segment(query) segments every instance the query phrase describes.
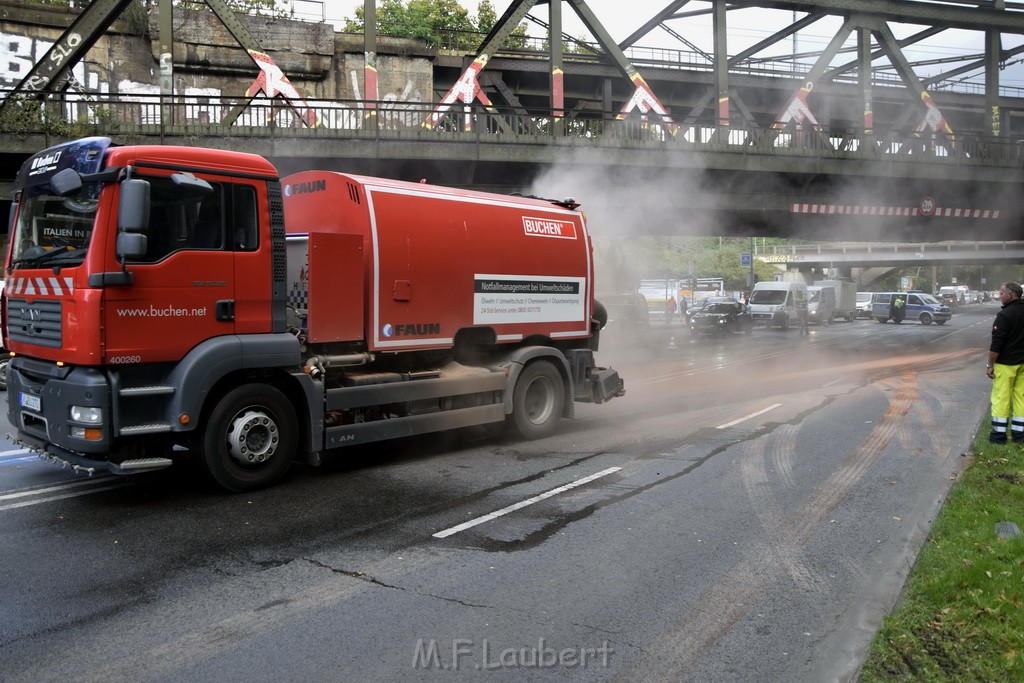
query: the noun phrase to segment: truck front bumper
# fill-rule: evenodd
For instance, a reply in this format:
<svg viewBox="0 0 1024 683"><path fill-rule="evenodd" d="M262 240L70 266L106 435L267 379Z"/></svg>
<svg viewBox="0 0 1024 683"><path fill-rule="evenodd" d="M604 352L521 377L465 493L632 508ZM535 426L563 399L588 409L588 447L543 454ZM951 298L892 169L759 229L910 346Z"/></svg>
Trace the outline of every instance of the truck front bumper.
<svg viewBox="0 0 1024 683"><path fill-rule="evenodd" d="M18 436L11 438L13 442L37 454L40 458L82 474L91 476L98 472L108 472L119 475L124 475L167 468L173 464L172 459L159 457L147 458L139 458L116 462L95 458L68 450L29 435L24 432L19 432Z"/></svg>

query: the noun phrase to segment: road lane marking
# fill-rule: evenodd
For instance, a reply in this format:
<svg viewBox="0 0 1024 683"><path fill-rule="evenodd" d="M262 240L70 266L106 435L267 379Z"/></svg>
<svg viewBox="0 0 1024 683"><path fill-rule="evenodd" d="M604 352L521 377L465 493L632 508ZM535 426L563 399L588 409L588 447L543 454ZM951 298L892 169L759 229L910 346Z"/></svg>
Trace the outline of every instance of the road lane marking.
<svg viewBox="0 0 1024 683"><path fill-rule="evenodd" d="M621 467L612 467L602 471L548 491L526 500L514 504L466 522L433 534L434 538L444 538L459 532L505 515L551 497L621 470Z"/></svg>
<svg viewBox="0 0 1024 683"><path fill-rule="evenodd" d="M12 509L86 495L115 488L123 487L125 482L112 483L104 486L103 482L109 482L114 477L106 477L89 481L72 482L40 488L27 489L0 494L0 512ZM47 496L3 504L6 501L14 501L18 499L39 496L57 492L64 492L57 495ZM86 486L91 487L85 490L77 491L70 490Z"/></svg>
<svg viewBox="0 0 1024 683"><path fill-rule="evenodd" d="M73 492L45 498L18 502L5 505L0 505L0 512L18 508L66 499L90 494L122 487L124 484L114 484L112 485L83 491Z"/></svg>
<svg viewBox="0 0 1024 683"><path fill-rule="evenodd" d="M38 455L25 448L5 451L0 452L0 467L15 465L19 465L26 462L38 461L40 459Z"/></svg>
<svg viewBox="0 0 1024 683"><path fill-rule="evenodd" d="M730 427L768 412L782 405L781 403L777 403L761 410L716 427L716 429L722 429Z"/></svg>

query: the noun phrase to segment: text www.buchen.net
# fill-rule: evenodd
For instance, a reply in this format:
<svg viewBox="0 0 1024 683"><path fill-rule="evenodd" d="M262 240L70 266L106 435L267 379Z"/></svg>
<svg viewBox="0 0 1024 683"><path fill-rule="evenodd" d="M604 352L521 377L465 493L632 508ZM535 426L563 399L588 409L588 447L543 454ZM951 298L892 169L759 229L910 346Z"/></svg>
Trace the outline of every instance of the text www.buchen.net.
<svg viewBox="0 0 1024 683"><path fill-rule="evenodd" d="M149 307L143 308L117 308L117 315L121 317L150 318L175 317L201 317L207 314L207 307L189 308L180 308L172 306L158 307L151 305Z"/></svg>

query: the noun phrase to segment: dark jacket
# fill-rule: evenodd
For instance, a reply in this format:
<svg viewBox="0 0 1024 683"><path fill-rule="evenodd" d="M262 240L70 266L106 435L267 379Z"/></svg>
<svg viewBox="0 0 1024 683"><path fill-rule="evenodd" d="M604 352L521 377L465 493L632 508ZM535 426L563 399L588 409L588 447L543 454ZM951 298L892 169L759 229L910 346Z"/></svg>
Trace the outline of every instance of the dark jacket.
<svg viewBox="0 0 1024 683"><path fill-rule="evenodd" d="M1024 300L1014 299L1003 307L996 316L993 324L990 351L998 353L997 363L1008 365L1017 365L1024 364Z"/></svg>

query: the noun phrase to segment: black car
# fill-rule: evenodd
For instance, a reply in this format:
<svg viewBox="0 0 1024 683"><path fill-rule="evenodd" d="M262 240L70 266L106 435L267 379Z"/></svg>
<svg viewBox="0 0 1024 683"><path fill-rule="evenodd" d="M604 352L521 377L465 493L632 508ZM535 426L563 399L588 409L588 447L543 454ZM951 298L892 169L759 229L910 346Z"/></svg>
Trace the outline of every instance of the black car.
<svg viewBox="0 0 1024 683"><path fill-rule="evenodd" d="M753 326L753 319L747 306L737 301L729 301L710 304L692 316L690 323L690 329L695 332L752 332Z"/></svg>
<svg viewBox="0 0 1024 683"><path fill-rule="evenodd" d="M709 306L716 303L730 302L735 300L729 297L721 296L711 296L698 301L692 306L686 309L684 316L686 325L690 324L694 315L705 310Z"/></svg>

